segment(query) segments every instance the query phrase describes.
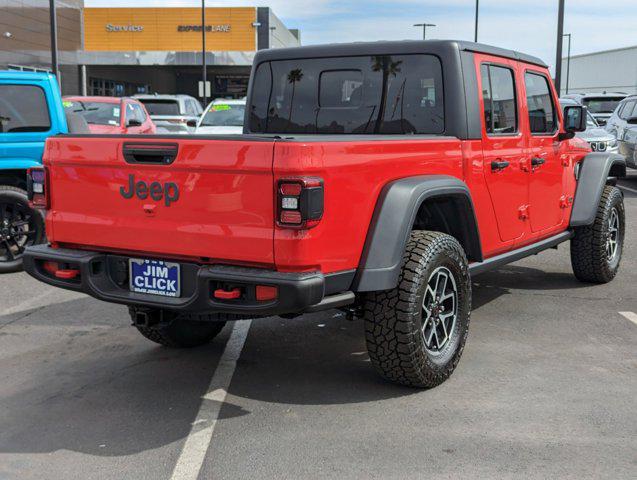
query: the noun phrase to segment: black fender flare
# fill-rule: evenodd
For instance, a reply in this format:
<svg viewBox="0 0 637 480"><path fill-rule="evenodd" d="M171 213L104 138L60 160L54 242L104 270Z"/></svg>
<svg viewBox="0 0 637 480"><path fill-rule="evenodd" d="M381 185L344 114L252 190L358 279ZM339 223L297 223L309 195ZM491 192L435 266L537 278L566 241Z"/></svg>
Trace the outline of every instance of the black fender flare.
<svg viewBox="0 0 637 480"><path fill-rule="evenodd" d="M593 152L585 156L581 163L577 172L577 186L569 224L572 227L577 227L591 225L594 221L603 190L610 177L626 177L626 162L623 156L613 153Z"/></svg>
<svg viewBox="0 0 637 480"><path fill-rule="evenodd" d="M469 187L461 180L455 177L446 175L426 175L403 178L390 182L381 190L371 221L362 255L352 287L353 292L376 291L392 289L398 284L403 254L414 224L416 216L421 206L428 200L441 197L452 197L458 204L462 228L460 242L463 246L469 259L475 261L483 261L478 227Z"/></svg>

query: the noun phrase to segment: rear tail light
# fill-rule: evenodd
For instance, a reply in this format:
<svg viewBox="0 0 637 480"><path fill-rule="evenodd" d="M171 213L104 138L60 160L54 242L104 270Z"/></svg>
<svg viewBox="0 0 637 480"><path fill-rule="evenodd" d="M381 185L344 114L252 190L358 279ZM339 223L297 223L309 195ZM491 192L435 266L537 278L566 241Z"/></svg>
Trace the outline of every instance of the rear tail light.
<svg viewBox="0 0 637 480"><path fill-rule="evenodd" d="M322 179L314 177L301 177L297 178L286 178L278 180L277 189L277 225L284 228L307 229L312 228L318 224L322 218L324 207L324 189Z"/></svg>
<svg viewBox="0 0 637 480"><path fill-rule="evenodd" d="M27 170L27 193L30 205L34 208L46 209L49 208L49 197L47 183L48 171L43 167L34 167Z"/></svg>

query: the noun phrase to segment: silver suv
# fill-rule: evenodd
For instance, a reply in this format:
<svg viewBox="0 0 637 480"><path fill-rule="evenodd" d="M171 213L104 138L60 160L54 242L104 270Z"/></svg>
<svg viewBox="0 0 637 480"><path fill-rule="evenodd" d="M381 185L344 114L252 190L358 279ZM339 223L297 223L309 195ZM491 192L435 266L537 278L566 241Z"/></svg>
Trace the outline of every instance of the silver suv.
<svg viewBox="0 0 637 480"><path fill-rule="evenodd" d="M172 133L183 134L194 133L196 124L203 110L198 100L188 95L167 95L155 94L153 95L141 94L133 96L145 106L151 118L157 126L157 133Z"/></svg>
<svg viewBox="0 0 637 480"><path fill-rule="evenodd" d="M610 93L605 92L601 93L578 93L565 95L561 98L574 100L578 104L586 106L597 122L601 126L605 125L608 119L616 108L620 101L624 99L627 95L623 93L613 92Z"/></svg>
<svg viewBox="0 0 637 480"><path fill-rule="evenodd" d="M576 136L588 142L592 150L602 152L618 153L618 143L614 135L601 128L597 121L589 111L587 114L587 129L583 132L576 133ZM562 108L571 105L579 105L576 101L569 98L560 98L560 103Z"/></svg>
<svg viewBox="0 0 637 480"><path fill-rule="evenodd" d="M624 156L629 167L637 169L637 95L632 95L625 98L618 106L605 127L608 132L617 138L619 149L619 153Z"/></svg>

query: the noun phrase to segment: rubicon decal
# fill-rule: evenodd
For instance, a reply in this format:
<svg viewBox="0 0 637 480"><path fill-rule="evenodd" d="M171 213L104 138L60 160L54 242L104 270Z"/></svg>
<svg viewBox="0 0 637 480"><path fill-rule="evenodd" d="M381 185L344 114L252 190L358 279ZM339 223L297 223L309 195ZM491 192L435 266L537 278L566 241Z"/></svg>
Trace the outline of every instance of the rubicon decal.
<svg viewBox="0 0 637 480"><path fill-rule="evenodd" d="M176 202L179 198L179 187L174 182L169 182L162 184L158 182L153 182L149 184L143 180L135 181L134 175L130 174L128 178L128 185L120 187L120 193L124 199L129 199L136 195L139 199L144 200L150 197L152 200L159 201L163 199L166 206L170 206L170 204Z"/></svg>

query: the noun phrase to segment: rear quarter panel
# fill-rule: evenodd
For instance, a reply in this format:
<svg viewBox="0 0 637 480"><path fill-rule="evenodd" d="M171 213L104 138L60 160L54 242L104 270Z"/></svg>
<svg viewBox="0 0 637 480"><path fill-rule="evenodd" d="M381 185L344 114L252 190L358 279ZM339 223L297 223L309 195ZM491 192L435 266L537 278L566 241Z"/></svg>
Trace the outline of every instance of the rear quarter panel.
<svg viewBox="0 0 637 480"><path fill-rule="evenodd" d="M387 183L397 179L415 175L432 174L445 174L464 179L461 141L452 137L414 138L402 137L395 140L379 139L355 141L296 141L275 143L274 179L295 176L316 176L324 179L325 203L323 219L315 228L308 230L293 230L276 227L274 237L275 260L277 268L284 271L308 270L319 269L326 273L355 269L358 265L377 200L381 190Z"/></svg>

